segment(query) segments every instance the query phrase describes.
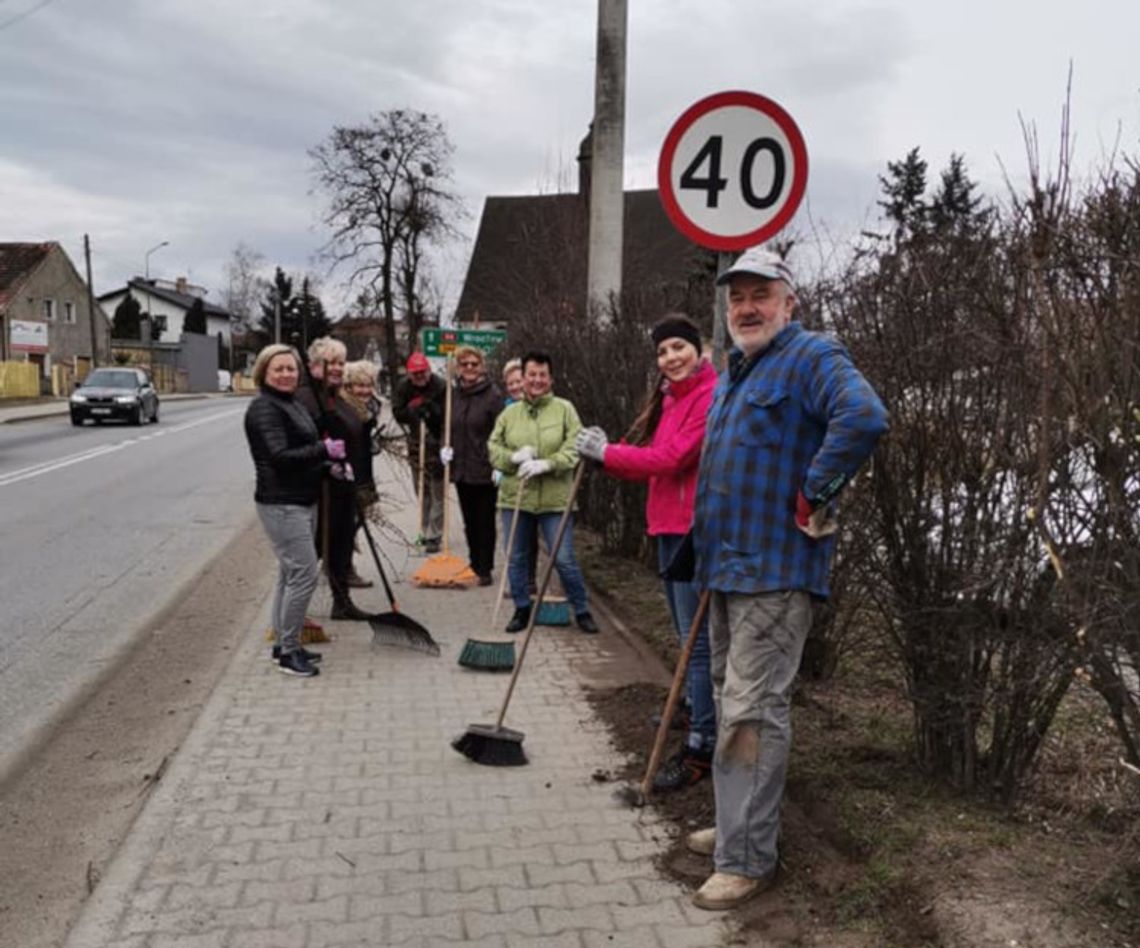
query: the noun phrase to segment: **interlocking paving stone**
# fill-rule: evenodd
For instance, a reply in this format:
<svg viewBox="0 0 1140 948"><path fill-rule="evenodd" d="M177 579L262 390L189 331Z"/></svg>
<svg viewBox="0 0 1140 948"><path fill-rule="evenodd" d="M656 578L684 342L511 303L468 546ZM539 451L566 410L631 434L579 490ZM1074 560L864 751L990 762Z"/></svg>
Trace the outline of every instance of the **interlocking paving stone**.
<svg viewBox="0 0 1140 948"><path fill-rule="evenodd" d="M429 590L400 581L395 586L403 611L427 625L442 647L438 659L398 648L374 648L364 623L328 622L334 641L320 648L326 656L319 678L301 681L279 675L265 659L264 614L257 621L74 928L66 948L335 948L343 946L483 946L487 948L673 948L718 944L723 920L691 908L685 889L659 876L652 859L671 843L667 828L651 811L632 811L613 803L611 786L590 780L594 769L618 770L622 764L585 700L578 669L624 647L605 632L599 640L568 629L538 629L504 723L525 732L526 768L482 767L453 752L448 743L472 722L494 722L508 679L460 668L454 660L467 638L483 636L497 589ZM420 565L386 536L380 542L406 577ZM377 460L380 488L405 492L383 456ZM366 608L387 608L378 589L362 591L357 600ZM414 534L414 508L392 512L397 527ZM368 574L372 564L358 556L357 569Z"/></svg>

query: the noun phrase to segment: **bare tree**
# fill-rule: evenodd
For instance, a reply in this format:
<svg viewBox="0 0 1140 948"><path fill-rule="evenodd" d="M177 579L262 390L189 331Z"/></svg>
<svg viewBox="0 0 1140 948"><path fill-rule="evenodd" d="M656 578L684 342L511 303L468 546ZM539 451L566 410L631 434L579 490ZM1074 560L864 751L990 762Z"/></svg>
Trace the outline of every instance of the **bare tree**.
<svg viewBox="0 0 1140 948"><path fill-rule="evenodd" d="M379 297L385 323L386 356L391 377L395 378L400 359L396 341L397 307L407 323L412 346L423 320L424 251L431 243L455 235L453 221L464 213L459 197L449 189L453 147L439 118L424 113L400 109L377 113L363 126L335 126L327 141L310 150L316 186L328 200L324 220L333 232L324 250L334 267L350 266L349 283L367 283Z"/></svg>
<svg viewBox="0 0 1140 948"><path fill-rule="evenodd" d="M235 321L234 331L247 333L257 321L259 303L264 296L269 282L261 273L265 268L265 256L244 242L239 242L233 249L225 268L226 286L224 301L227 309Z"/></svg>

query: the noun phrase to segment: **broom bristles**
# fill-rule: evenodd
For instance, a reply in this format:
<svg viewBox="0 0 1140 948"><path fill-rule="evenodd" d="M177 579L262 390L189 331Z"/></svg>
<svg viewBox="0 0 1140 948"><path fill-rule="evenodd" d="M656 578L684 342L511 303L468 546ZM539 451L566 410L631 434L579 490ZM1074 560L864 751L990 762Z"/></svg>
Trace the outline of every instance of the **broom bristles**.
<svg viewBox="0 0 1140 948"><path fill-rule="evenodd" d="M465 644L458 658L458 664L475 670L498 671L511 671L515 663L515 648L513 642L484 641L469 639Z"/></svg>
<svg viewBox="0 0 1140 948"><path fill-rule="evenodd" d="M528 763L522 744L524 736L522 732L508 728L473 723L466 732L452 741L452 747L457 751L476 763L488 766L520 766Z"/></svg>

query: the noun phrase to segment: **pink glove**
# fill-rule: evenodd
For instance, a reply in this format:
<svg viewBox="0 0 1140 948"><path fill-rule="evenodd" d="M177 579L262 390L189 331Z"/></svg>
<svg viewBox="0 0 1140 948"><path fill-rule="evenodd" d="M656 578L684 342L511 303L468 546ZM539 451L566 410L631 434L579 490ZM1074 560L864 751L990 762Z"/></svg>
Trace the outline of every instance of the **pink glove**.
<svg viewBox="0 0 1140 948"><path fill-rule="evenodd" d="M328 457L333 460L343 460L346 456L345 442L340 439L324 438L323 443Z"/></svg>

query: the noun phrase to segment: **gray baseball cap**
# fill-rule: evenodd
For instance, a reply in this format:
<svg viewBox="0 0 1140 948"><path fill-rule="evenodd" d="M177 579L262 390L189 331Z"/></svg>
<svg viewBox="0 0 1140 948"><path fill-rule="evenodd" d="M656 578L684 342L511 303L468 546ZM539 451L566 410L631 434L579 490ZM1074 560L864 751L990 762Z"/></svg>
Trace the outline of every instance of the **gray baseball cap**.
<svg viewBox="0 0 1140 948"><path fill-rule="evenodd" d="M737 274L749 274L772 280L781 280L791 287L795 286L791 269L780 255L763 247L754 247L747 250L726 270L718 276L716 282L719 287L725 285Z"/></svg>

